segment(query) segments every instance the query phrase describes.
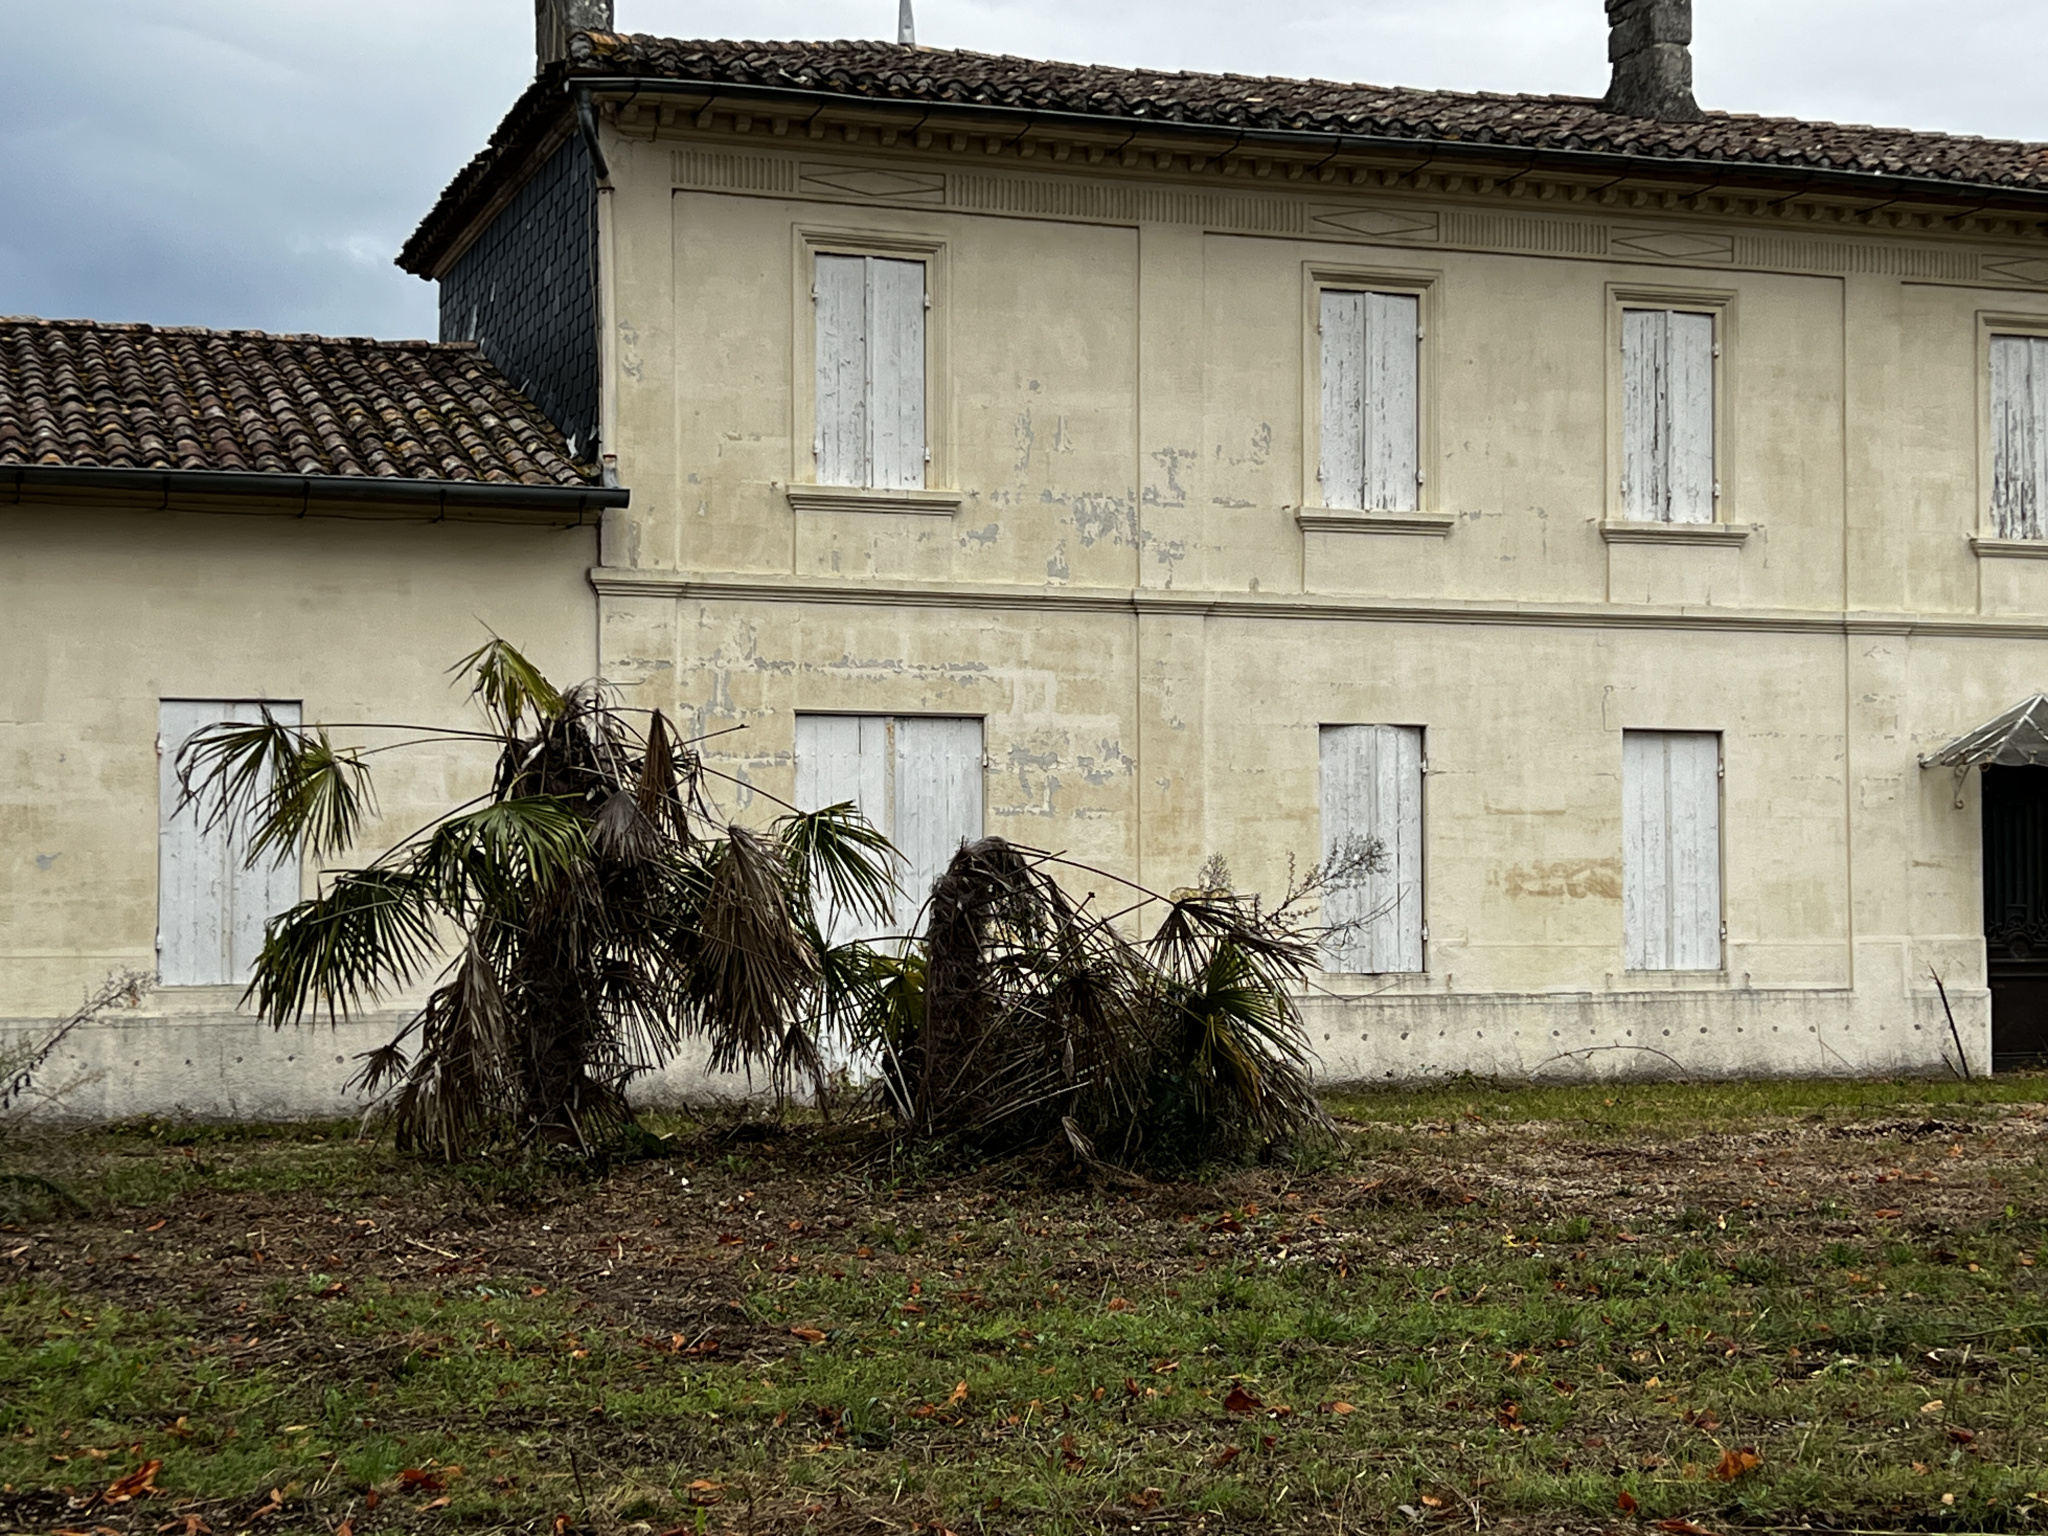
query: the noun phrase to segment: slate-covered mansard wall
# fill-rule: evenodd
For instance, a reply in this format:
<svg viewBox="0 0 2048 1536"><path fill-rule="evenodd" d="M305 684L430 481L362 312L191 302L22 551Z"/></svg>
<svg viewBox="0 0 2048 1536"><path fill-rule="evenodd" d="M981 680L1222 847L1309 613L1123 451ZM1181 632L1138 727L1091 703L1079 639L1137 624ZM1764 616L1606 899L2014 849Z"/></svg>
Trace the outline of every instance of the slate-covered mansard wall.
<svg viewBox="0 0 2048 1536"><path fill-rule="evenodd" d="M598 452L599 372L596 272L596 194L589 154L581 138L571 135L537 171L440 281L440 331L443 341L477 341L485 355L566 434L575 457L588 462Z"/></svg>

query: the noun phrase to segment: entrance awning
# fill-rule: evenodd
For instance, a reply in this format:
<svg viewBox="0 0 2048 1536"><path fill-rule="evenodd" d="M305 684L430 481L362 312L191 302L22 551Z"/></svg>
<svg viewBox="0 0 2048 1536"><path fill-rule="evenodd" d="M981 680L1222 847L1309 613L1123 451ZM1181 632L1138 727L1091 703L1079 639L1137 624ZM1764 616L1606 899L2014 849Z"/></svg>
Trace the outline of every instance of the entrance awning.
<svg viewBox="0 0 2048 1536"><path fill-rule="evenodd" d="M1965 773L1970 767L2048 765L2048 695L2035 695L1919 760L1923 768L1949 767Z"/></svg>

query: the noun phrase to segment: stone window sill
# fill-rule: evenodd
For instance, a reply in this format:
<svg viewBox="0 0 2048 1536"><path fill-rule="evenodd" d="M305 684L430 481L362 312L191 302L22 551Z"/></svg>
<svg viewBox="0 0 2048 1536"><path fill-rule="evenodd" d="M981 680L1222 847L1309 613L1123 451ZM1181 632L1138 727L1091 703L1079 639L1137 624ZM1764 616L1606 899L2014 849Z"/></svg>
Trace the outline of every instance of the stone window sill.
<svg viewBox="0 0 2048 1536"><path fill-rule="evenodd" d="M1304 531L1444 537L1450 535L1456 519L1450 514L1423 512L1398 512L1316 508L1301 508L1295 512L1296 525Z"/></svg>
<svg viewBox="0 0 2048 1536"><path fill-rule="evenodd" d="M963 498L961 492L919 489L896 489L807 485L790 485L785 488L789 503L795 512L854 512L940 516L951 517L959 511Z"/></svg>
<svg viewBox="0 0 2048 1536"><path fill-rule="evenodd" d="M1670 523L1639 521L1606 521L1599 524L1602 540L1611 544L1738 546L1745 542L1755 530L1754 525L1711 523Z"/></svg>
<svg viewBox="0 0 2048 1536"><path fill-rule="evenodd" d="M1979 559L2048 559L2048 540L2026 539L2013 539L1990 536L1975 536L1970 539L1971 548Z"/></svg>

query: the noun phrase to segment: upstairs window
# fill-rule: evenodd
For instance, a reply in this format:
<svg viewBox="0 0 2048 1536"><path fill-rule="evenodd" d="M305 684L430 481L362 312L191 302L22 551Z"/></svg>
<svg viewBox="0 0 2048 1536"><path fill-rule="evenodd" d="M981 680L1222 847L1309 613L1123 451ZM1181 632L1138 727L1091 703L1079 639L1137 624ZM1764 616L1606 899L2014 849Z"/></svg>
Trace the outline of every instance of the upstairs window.
<svg viewBox="0 0 2048 1536"><path fill-rule="evenodd" d="M1388 725L1325 725L1320 731L1323 850L1325 859L1341 859L1361 842L1379 847L1380 866L1362 879L1333 886L1325 895L1323 918L1332 931L1325 963L1333 971L1369 974L1412 973L1424 970L1424 928L1422 894L1422 732L1420 728Z"/></svg>
<svg viewBox="0 0 2048 1536"><path fill-rule="evenodd" d="M819 253L815 270L816 378L816 471L819 484L884 489L924 488L928 455L925 418L926 392L927 271L922 260Z"/></svg>
<svg viewBox="0 0 2048 1536"><path fill-rule="evenodd" d="M1679 524L1715 522L1715 315L1694 311L1632 307L1622 310L1623 393L1623 448L1622 493L1624 515L1628 520Z"/></svg>
<svg viewBox="0 0 2048 1536"><path fill-rule="evenodd" d="M280 724L297 726L302 716L299 703L270 702L166 700L160 704L158 972L167 987L246 984L263 942L265 923L300 900L300 868L295 857L245 868L249 840L245 826L222 822L209 827L205 804L180 805L183 791L176 772L177 755L194 734L216 723L257 724L265 707Z"/></svg>
<svg viewBox="0 0 2048 1536"><path fill-rule="evenodd" d="M1626 967L1638 971L1721 969L1720 737L1717 733L1629 731L1623 736L1623 891Z"/></svg>
<svg viewBox="0 0 2048 1536"><path fill-rule="evenodd" d="M900 889L895 912L881 935L912 933L932 886L963 843L983 836L983 725L979 718L799 714L796 720L796 803L808 810L850 801L873 826L889 838L902 857L895 872ZM832 914L827 927L833 942L882 936L857 930L849 916Z"/></svg>
<svg viewBox="0 0 2048 1536"><path fill-rule="evenodd" d="M1991 375L1992 521L2000 538L2040 540L2048 537L2048 336L1996 335L1991 338Z"/></svg>
<svg viewBox="0 0 2048 1536"><path fill-rule="evenodd" d="M1324 289L1320 301L1322 417L1320 477L1323 505L1333 508L1392 511L1416 511L1420 476L1418 452L1418 359L1420 336L1420 301L1415 294Z"/></svg>

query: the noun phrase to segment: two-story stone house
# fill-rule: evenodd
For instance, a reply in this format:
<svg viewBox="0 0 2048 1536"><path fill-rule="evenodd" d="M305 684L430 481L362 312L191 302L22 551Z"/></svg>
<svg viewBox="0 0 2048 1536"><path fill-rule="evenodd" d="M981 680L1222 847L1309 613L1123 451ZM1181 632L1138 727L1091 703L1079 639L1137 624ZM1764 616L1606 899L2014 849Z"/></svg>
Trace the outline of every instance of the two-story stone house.
<svg viewBox="0 0 2048 1536"><path fill-rule="evenodd" d="M996 832L1170 887L1220 851L1243 886L1270 888L1351 833L1382 839L1389 862L1310 1005L1329 1071L1374 1076L1467 1069L1935 1070L1954 1049L1933 978L1941 976L1973 1066L1989 1056L1987 979L1997 984L2001 1051L2036 1047L2026 952L2041 942L2038 767L1923 772L1921 757L2048 687L2048 153L2041 146L1702 112L1691 102L1686 5L1613 0L1615 85L1607 100L1476 95L1064 65L871 43L750 44L611 35L602 6L569 5L537 81L415 234L402 264L441 283L445 335L475 339L527 388L596 432L635 500L606 521L598 589L603 670L657 704L698 712L729 768L781 796L856 797L928 874L962 836ZM541 301L580 306L565 350Z"/></svg>
<svg viewBox="0 0 2048 1536"><path fill-rule="evenodd" d="M605 513L594 588L600 671L648 703L697 718L719 766L784 799L856 799L910 856L912 896L963 837L996 833L1167 888L1220 852L1241 887L1268 889L1354 835L1380 840L1387 868L1339 904L1361 916L1307 1002L1326 1073L1927 1070L2040 1048L2048 921L2048 740L2027 713L1971 736L2048 685L2048 148L1705 111L1693 105L1681 0L1609 0L1615 81L1607 99L1463 94L1055 64L879 43L686 42L613 34L603 0L540 0L541 69L484 151L447 189L400 259L440 286L444 340L471 342L632 495Z"/></svg>

